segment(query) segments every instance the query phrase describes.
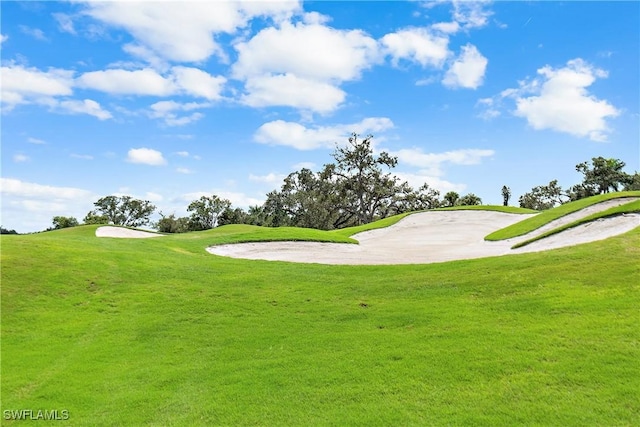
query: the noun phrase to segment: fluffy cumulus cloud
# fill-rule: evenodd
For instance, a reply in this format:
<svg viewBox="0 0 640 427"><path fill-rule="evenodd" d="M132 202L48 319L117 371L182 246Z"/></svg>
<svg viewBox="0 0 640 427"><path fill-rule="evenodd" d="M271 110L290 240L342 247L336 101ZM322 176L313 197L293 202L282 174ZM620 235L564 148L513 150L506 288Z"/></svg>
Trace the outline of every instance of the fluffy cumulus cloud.
<svg viewBox="0 0 640 427"><path fill-rule="evenodd" d="M270 184L274 184L281 183L287 176L283 174L271 173L265 175L259 175L249 174L249 181Z"/></svg>
<svg viewBox="0 0 640 427"><path fill-rule="evenodd" d="M346 96L344 91L330 83L297 77L298 76L291 74L283 75L267 75L250 78L246 83L245 87L247 91L240 99L243 104L253 107L285 106L322 113L328 113L336 109L344 100Z"/></svg>
<svg viewBox="0 0 640 427"><path fill-rule="evenodd" d="M393 173L402 181L407 181L412 187L416 189L426 183L429 187L439 191L443 195L450 191L461 193L467 188L466 184L458 183L453 183L437 176L431 175L422 171L416 173L398 172Z"/></svg>
<svg viewBox="0 0 640 427"><path fill-rule="evenodd" d="M259 143L265 144L289 146L301 150L309 150L321 148L333 148L336 143L340 143L353 132L360 134L378 133L393 128L393 122L389 119L384 117L366 118L358 123L334 125L334 126L324 126L307 127L298 123L277 120L263 124L254 134L254 140Z"/></svg>
<svg viewBox="0 0 640 427"><path fill-rule="evenodd" d="M42 71L35 68L13 64L9 64L1 67L2 82L1 95L3 109L8 110L12 109L17 105L22 104L33 103L43 99L58 96L68 96L72 94L73 79L74 71L52 68L46 71Z"/></svg>
<svg viewBox="0 0 640 427"><path fill-rule="evenodd" d="M129 53L137 54L145 59L151 56L157 56L171 61L190 62L204 61L214 54L224 59L226 55L223 49L216 41L216 34L233 34L239 29L246 27L250 20L256 17L264 17L279 21L300 10L298 1L284 1L275 2L249 2L235 1L193 2L187 7L181 2L168 2L159 7L155 2L86 2L84 13L108 25L124 29L132 35L135 41L125 47Z"/></svg>
<svg viewBox="0 0 640 427"><path fill-rule="evenodd" d="M51 218L57 215L74 216L80 219L89 211L96 196L91 191L70 187L60 187L29 182L11 178L0 178L0 191L3 199L2 210L3 221L5 226L12 228L11 224L22 224L17 232L30 232L43 230L51 226Z"/></svg>
<svg viewBox="0 0 640 427"><path fill-rule="evenodd" d="M196 111L188 114L180 113L183 112L188 112L199 109L205 108L211 106L207 103L198 103L194 102L190 103L180 103L173 101L160 101L150 106L150 110L148 114L151 118L163 120L167 126L182 126L199 120L205 116L201 113Z"/></svg>
<svg viewBox="0 0 640 427"><path fill-rule="evenodd" d="M390 151L390 154L397 156L400 162L404 164L420 168L425 174L433 176L441 176L443 173L443 166L447 164L458 165L473 165L480 164L483 159L493 156L495 154L494 150L486 149L466 149L454 150L441 153L424 153L421 149L415 148L403 149L396 151Z"/></svg>
<svg viewBox="0 0 640 427"><path fill-rule="evenodd" d="M127 158L126 160L131 163L142 164L150 165L155 166L165 165L167 163L162 153L156 150L148 148L139 148L135 149L130 149L128 152Z"/></svg>
<svg viewBox="0 0 640 427"><path fill-rule="evenodd" d="M86 114L97 118L100 120L104 120L112 118L112 114L110 112L103 109L98 102L90 99L86 99L82 100L65 100L53 103L52 107L60 112L70 114Z"/></svg>
<svg viewBox="0 0 640 427"><path fill-rule="evenodd" d="M595 141L606 141L610 132L607 120L620 114L620 111L607 101L597 98L586 89L599 78L607 78L607 72L595 67L579 58L568 61L562 68L554 68L548 65L537 70L538 77L519 82L519 87L507 89L494 97L479 100L479 106L485 109L484 116L490 118L500 116L504 101L511 100L515 102L514 115L524 118L533 129L540 130L547 129L565 133Z"/></svg>
<svg viewBox="0 0 640 427"><path fill-rule="evenodd" d="M468 44L462 47L461 52L457 59L453 62L445 75L442 83L447 87L456 88L463 88L476 89L482 84L488 62L487 58L482 55L474 45Z"/></svg>
<svg viewBox="0 0 640 427"><path fill-rule="evenodd" d="M231 69L234 78L245 81L246 94L242 98L243 102L252 106L284 105L316 112L327 112L336 109L344 99L345 94L338 86L343 82L360 78L362 72L380 60L377 41L360 30L338 30L319 23L301 23L294 24L286 22L279 27L270 27L262 30L248 41L239 43L235 47L238 52L238 59Z"/></svg>
<svg viewBox="0 0 640 427"><path fill-rule="evenodd" d="M129 70L117 69L112 69L108 70L96 71L84 73L77 80L77 85L82 88L86 88L100 91L112 94L145 95L166 96L175 92L175 86L171 79L165 78L152 69Z"/></svg>
<svg viewBox="0 0 640 427"><path fill-rule="evenodd" d="M82 74L76 81L77 87L96 90L111 94L120 95L165 96L176 95L186 95L204 98L208 100L221 100L221 92L226 79L221 76L213 76L206 72L197 68L177 66L171 68L169 72L164 75L153 69L147 68L137 70L113 69L89 72Z"/></svg>
<svg viewBox="0 0 640 427"><path fill-rule="evenodd" d="M391 56L393 65L398 65L401 59L419 63L423 67L430 66L437 67L441 67L449 55L448 45L450 40L447 36L436 34L427 28L410 28L387 34L380 39L386 53Z"/></svg>
<svg viewBox="0 0 640 427"><path fill-rule="evenodd" d="M69 98L73 93L74 79L74 71L51 68L45 71L14 64L9 64L1 68L2 80L2 89L1 93L2 107L4 111L9 111L21 104L37 104L49 107L51 111L67 114L85 114L93 116L101 120L105 120L112 117L111 113L103 109L98 102L91 99L78 100Z"/></svg>

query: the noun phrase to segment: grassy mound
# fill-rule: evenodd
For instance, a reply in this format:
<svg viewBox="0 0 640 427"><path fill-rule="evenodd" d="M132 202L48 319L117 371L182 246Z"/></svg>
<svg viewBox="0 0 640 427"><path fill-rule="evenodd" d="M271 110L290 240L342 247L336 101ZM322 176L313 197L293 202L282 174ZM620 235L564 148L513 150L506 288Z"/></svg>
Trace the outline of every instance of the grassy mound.
<svg viewBox="0 0 640 427"><path fill-rule="evenodd" d="M619 198L636 197L640 197L640 191L631 191L627 192L618 192L599 195L564 204L549 210L543 211L539 214L512 225L496 231L486 236L485 240L492 241L503 240L520 236L526 234L539 228L554 220L598 203Z"/></svg>
<svg viewBox="0 0 640 427"><path fill-rule="evenodd" d="M393 266L333 266L242 260L208 255L203 248L215 243L260 239L265 230L237 227L151 239L96 239L94 226L23 236L1 236L2 410L53 409L70 411L68 423L76 426L147 425L580 425L634 425L638 422L640 339L636 313L640 302L640 229L603 241L547 252L427 265Z"/></svg>
<svg viewBox="0 0 640 427"><path fill-rule="evenodd" d="M528 240L518 243L511 248L514 249L525 246L531 243L574 227L600 219L631 213L640 213L640 199L626 204L618 206L616 206L606 210L592 214L580 219L548 231Z"/></svg>

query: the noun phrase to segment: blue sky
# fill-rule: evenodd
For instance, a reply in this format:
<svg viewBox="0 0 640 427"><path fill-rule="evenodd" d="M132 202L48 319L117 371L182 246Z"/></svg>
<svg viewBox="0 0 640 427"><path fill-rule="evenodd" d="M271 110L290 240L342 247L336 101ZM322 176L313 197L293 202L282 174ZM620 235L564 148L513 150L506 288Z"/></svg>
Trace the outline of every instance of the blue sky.
<svg viewBox="0 0 640 427"><path fill-rule="evenodd" d="M279 188L285 175L306 166L316 171L329 162L336 143L344 143L349 133L374 134L375 150L386 151L400 158L395 173L416 187L425 182L442 192L476 193L486 203L501 204L501 186L511 187L515 206L519 195L556 178L564 188L581 181L573 166L598 155L625 160L628 172L639 170L640 106L640 3L636 2L245 2L1 2L2 71L2 226L24 232L46 229L56 214L83 218L98 198L112 193L150 200L165 214L185 215L188 203L204 194L216 194L243 208L263 202L267 192Z"/></svg>

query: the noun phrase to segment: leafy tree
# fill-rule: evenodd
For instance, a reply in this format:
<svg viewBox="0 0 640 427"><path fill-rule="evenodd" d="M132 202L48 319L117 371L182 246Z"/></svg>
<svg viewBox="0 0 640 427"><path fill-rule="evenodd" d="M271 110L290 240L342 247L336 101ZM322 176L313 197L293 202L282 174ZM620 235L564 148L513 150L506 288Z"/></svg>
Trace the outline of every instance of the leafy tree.
<svg viewBox="0 0 640 427"><path fill-rule="evenodd" d="M376 157L371 147L372 136L370 135L359 141L357 133L353 133L348 140L348 144L344 147L337 147L332 155L336 163L326 165L321 174L322 179L333 182L337 193L340 210L350 219L354 220L355 225L363 224L373 221L386 206L392 202L398 191L398 178L383 171L383 167L391 169L397 165L397 158L383 151Z"/></svg>
<svg viewBox="0 0 640 427"><path fill-rule="evenodd" d="M576 171L583 173L582 189L584 194L593 193L589 195L608 193L610 190L619 191L619 188L629 182L631 178L628 174L622 171L625 166L624 162L618 159L599 157L593 157L591 168L587 161L576 165Z"/></svg>
<svg viewBox="0 0 640 427"><path fill-rule="evenodd" d="M7 229L2 226L0 226L0 234L19 234L13 229Z"/></svg>
<svg viewBox="0 0 640 427"><path fill-rule="evenodd" d="M219 217L222 212L231 207L231 202L226 199L221 199L215 195L210 196L203 196L199 199L191 202L187 209L187 211L192 213L189 219L189 229L194 231L211 229L217 226Z"/></svg>
<svg viewBox="0 0 640 427"><path fill-rule="evenodd" d="M94 203L97 209L88 213L84 223L90 223L87 221L102 221L105 217L107 222L115 225L133 227L137 227L148 224L150 215L155 211L156 207L149 202L133 198L129 196L106 196Z"/></svg>
<svg viewBox="0 0 640 427"><path fill-rule="evenodd" d="M531 192L526 193L519 198L520 207L538 210L544 210L552 208L557 205L567 201L562 198L566 196L562 189L558 184L558 180L553 180L547 185L534 187Z"/></svg>
<svg viewBox="0 0 640 427"><path fill-rule="evenodd" d="M508 203L511 196L511 192L510 188L505 185L502 188L503 206L508 206Z"/></svg>
<svg viewBox="0 0 640 427"><path fill-rule="evenodd" d="M481 198L476 195L472 193L470 193L466 195L457 200L456 205L461 206L481 205L483 203L482 202Z"/></svg>
<svg viewBox="0 0 640 427"><path fill-rule="evenodd" d="M239 208L231 209L233 208L229 207L222 212L218 218L218 226L230 224L245 224L249 221L249 216L243 209Z"/></svg>
<svg viewBox="0 0 640 427"><path fill-rule="evenodd" d="M183 233L189 231L189 218L183 217L177 217L173 214L166 216L160 212L161 219L156 223L154 227L159 231L165 233Z"/></svg>
<svg viewBox="0 0 640 427"><path fill-rule="evenodd" d="M263 206L256 205L250 206L247 215L246 223L248 224L261 226L266 225L267 221L267 214Z"/></svg>
<svg viewBox="0 0 640 427"><path fill-rule="evenodd" d="M416 211L436 208L440 206L439 195L438 191L429 187L425 182L418 190L414 190L406 181L398 186L398 190L395 195L392 202L386 210L382 211L382 217L385 217L411 211Z"/></svg>
<svg viewBox="0 0 640 427"><path fill-rule="evenodd" d="M452 207L456 205L459 198L459 194L454 191L450 191L444 195L444 206L447 207Z"/></svg>
<svg viewBox="0 0 640 427"><path fill-rule="evenodd" d="M632 175L629 175L629 178L624 187L624 191L635 191L640 190L640 173L636 172Z"/></svg>
<svg viewBox="0 0 640 427"><path fill-rule="evenodd" d="M101 224L108 224L109 220L107 216L106 215L102 215L98 214L94 209L94 211L90 211L85 217L83 220L84 225Z"/></svg>
<svg viewBox="0 0 640 427"><path fill-rule="evenodd" d="M54 216L52 221L53 223L53 229L60 229L78 226L79 224L77 219L73 217L58 216Z"/></svg>

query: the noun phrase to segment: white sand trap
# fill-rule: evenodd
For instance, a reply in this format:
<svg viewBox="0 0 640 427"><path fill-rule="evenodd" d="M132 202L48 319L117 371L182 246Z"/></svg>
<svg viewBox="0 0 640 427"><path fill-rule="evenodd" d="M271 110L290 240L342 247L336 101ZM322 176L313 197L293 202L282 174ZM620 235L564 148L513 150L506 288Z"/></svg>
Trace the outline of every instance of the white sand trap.
<svg viewBox="0 0 640 427"><path fill-rule="evenodd" d="M161 237L164 235L158 233L142 231L138 230L134 230L121 227L109 226L104 226L96 229L96 236L99 237L124 238L146 238Z"/></svg>
<svg viewBox="0 0 640 427"><path fill-rule="evenodd" d="M533 237L545 231L585 216L621 204L628 203L633 199L625 198L602 203L555 221L551 224L524 236L497 242L484 242L484 237L492 232L525 219L531 215L512 214L488 211L463 210L459 211L434 211L412 214L390 227L363 232L352 236L359 244L316 243L312 242L272 242L244 243L214 246L207 249L212 254L238 258L328 264L408 264L440 262L546 250L604 239L632 230L640 225L640 214L630 214L603 219L570 229L515 250L509 249L515 244Z"/></svg>

